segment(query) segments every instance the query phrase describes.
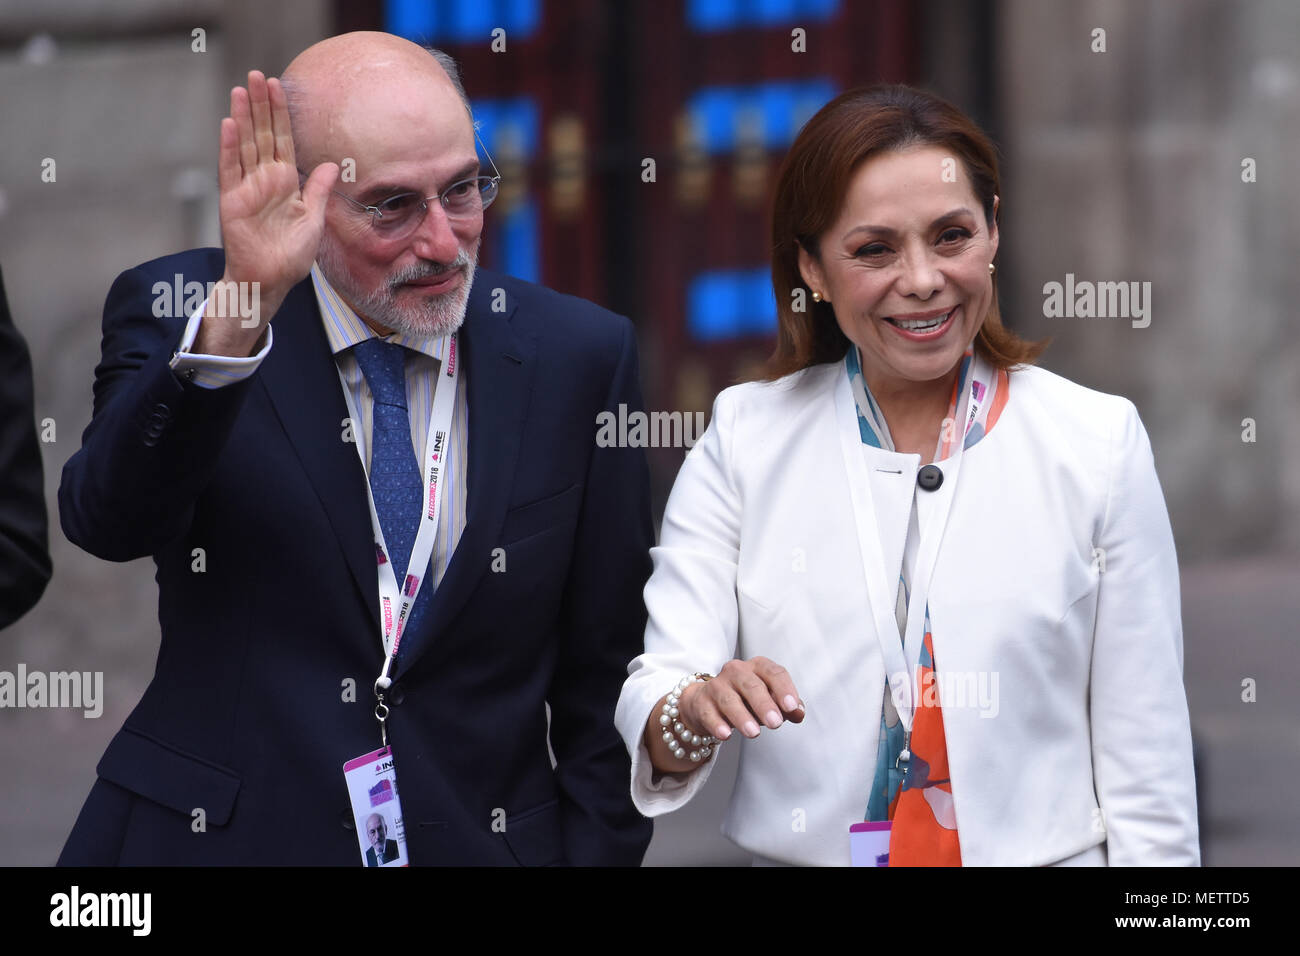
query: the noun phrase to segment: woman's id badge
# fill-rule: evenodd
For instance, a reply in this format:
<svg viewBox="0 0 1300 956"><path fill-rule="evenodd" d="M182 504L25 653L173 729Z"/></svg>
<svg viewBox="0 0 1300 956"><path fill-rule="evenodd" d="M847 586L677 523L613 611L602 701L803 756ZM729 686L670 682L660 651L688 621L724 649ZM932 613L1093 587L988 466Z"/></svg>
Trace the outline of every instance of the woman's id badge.
<svg viewBox="0 0 1300 956"><path fill-rule="evenodd" d="M851 865L855 867L888 867L891 824L888 820L878 822L862 822L851 825L850 834Z"/></svg>

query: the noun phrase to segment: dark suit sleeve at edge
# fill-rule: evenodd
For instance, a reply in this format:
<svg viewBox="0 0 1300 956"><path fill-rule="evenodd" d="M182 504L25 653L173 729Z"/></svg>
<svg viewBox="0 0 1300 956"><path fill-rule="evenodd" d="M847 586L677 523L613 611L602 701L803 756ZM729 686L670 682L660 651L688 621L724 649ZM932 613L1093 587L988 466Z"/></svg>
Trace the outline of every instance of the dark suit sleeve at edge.
<svg viewBox="0 0 1300 956"><path fill-rule="evenodd" d="M641 653L646 619L642 591L651 569L649 550L653 543L648 466L643 448L595 447L591 458L561 618L561 646L550 693L551 735L561 793L561 817L566 858L573 865L639 865L652 835L652 824L635 810L628 791L629 757L614 725L614 708L631 659ZM643 410L635 339L631 323L624 319L623 344L603 408L616 414L620 402L631 412ZM595 444L596 416L587 424Z"/></svg>
<svg viewBox="0 0 1300 956"><path fill-rule="evenodd" d="M34 606L42 595L53 571L48 550L48 522L44 493L44 474L35 423L33 376L30 356L23 338L13 324L0 276L0 629L13 623Z"/></svg>
<svg viewBox="0 0 1300 956"><path fill-rule="evenodd" d="M125 561L155 553L184 532L191 522L195 500L207 484L255 376L218 389L205 389L179 379L168 365L183 332L186 316L160 319L152 314L151 278L142 268L123 273L114 283L105 305L101 362L96 370L94 413L80 449L65 465L59 492L60 519L67 538L90 553L107 560Z"/></svg>

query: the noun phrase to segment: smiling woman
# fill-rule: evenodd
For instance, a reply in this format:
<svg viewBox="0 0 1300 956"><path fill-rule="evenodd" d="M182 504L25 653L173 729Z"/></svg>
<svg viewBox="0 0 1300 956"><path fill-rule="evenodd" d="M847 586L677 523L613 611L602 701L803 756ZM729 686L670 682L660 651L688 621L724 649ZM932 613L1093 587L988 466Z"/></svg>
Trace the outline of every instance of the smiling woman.
<svg viewBox="0 0 1300 956"><path fill-rule="evenodd" d="M1189 719L1183 686L1179 585L1173 538L1147 435L1131 401L1085 388L1032 365L1046 344L1026 342L1001 325L994 282L999 184L994 149L972 121L938 97L901 86L849 91L825 106L801 131L783 165L774 197L772 270L781 331L766 379L724 390L705 434L687 456L670 496L645 598L649 616L644 652L629 667L616 719L632 757L632 797L651 817L685 804L710 775L716 745L739 733L744 752L724 832L763 862L884 865L1194 864L1199 860ZM934 693L935 687L980 689L978 693Z"/></svg>
<svg viewBox="0 0 1300 956"><path fill-rule="evenodd" d="M984 134L956 108L938 97L902 86L881 86L847 92L829 103L807 124L782 165L775 197L772 221L773 258L772 273L780 319L777 347L766 369L768 381L820 362L840 360L851 341L835 321L831 301L815 298L812 309L797 308L797 289L809 294L826 292L806 282L806 268L821 265L821 256L857 256L873 267L925 269L926 261L917 255L922 239L930 239L936 252L953 253L976 274L969 281L983 281L987 290L986 311L968 319L977 352L1001 369L1036 360L1048 342L1028 343L1003 326L989 266L996 255L999 176L995 150ZM927 223L921 216L930 209L937 215ZM935 279L923 272L910 281ZM899 232L911 227L911 237Z"/></svg>
<svg viewBox="0 0 1300 956"><path fill-rule="evenodd" d="M816 302L832 310L841 333L860 350L866 385L889 420L899 450L917 450L928 463L962 354L987 317L993 294L991 263L999 244L996 223L983 217L964 172L959 176L949 150L938 146L912 146L878 154L862 162L850 181L839 218L821 236L798 242L798 267Z"/></svg>

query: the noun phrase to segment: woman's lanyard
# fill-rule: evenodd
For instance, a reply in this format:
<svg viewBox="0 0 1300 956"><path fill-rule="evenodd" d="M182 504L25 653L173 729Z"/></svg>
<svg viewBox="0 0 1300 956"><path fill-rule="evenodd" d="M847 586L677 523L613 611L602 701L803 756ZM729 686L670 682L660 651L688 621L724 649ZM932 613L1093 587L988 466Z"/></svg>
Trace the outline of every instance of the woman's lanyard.
<svg viewBox="0 0 1300 956"><path fill-rule="evenodd" d="M925 493L934 496L935 508L922 531L908 603L907 627L903 641L899 642L895 610L897 602L897 574L889 581L879 534L853 387L848 374L840 375L834 397L842 450L849 477L850 493L864 568L886 573L866 574L866 583L874 623L884 662L892 699L906 734L910 737L918 694L915 683L923 641L927 600L941 540L948 520L963 455L966 435L977 419L981 406L990 396L988 390L971 384L983 379L980 356L972 356L975 363L957 407L965 409L964 425L948 459L934 463L944 474L940 486Z"/></svg>
<svg viewBox="0 0 1300 956"><path fill-rule="evenodd" d="M430 565L441 508L441 487L456 399L458 370L457 333L445 341L444 359L436 381L433 405L425 447L423 514L411 552L405 575L400 586L385 543L369 480L366 486L372 528L375 536L380 602L380 628L385 657L381 672L374 685L377 702L374 714L380 723L383 742L387 747L386 722L388 711L383 695L391 685L390 672L411 610ZM344 382L344 392L351 420L359 426L360 420L351 393ZM356 447L364 470L368 471L360 444Z"/></svg>

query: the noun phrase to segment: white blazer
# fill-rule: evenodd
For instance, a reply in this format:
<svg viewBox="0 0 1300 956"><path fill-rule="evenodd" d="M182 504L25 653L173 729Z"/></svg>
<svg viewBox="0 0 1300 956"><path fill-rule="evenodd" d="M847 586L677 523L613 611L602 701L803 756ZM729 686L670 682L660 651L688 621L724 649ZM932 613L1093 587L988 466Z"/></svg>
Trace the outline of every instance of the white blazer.
<svg viewBox="0 0 1300 956"><path fill-rule="evenodd" d="M1038 865L1064 861L1197 866L1199 855L1189 716L1182 679L1182 632L1175 546L1146 431L1131 401L1082 387L1039 367L1018 367L1010 373L1008 402L990 433L964 452L928 598L937 670L982 679L985 696L941 700L962 860L965 865ZM863 819L875 766L885 675L865 575L878 575L896 589L920 457L841 441L845 421L856 431L856 413L843 363L812 367L774 383L744 383L719 394L709 427L687 456L671 492L645 598L649 614L644 653L631 662L615 718L632 758L631 796L649 817L681 807L707 780L713 761L686 777L655 775L641 736L654 705L685 673L719 671L726 660L764 656L787 668L807 707L807 719L722 745L741 749L738 777L722 833L763 860L816 865L848 865L850 825ZM864 567L850 494L848 454L863 455L885 566ZM915 490L922 535L938 498Z"/></svg>

